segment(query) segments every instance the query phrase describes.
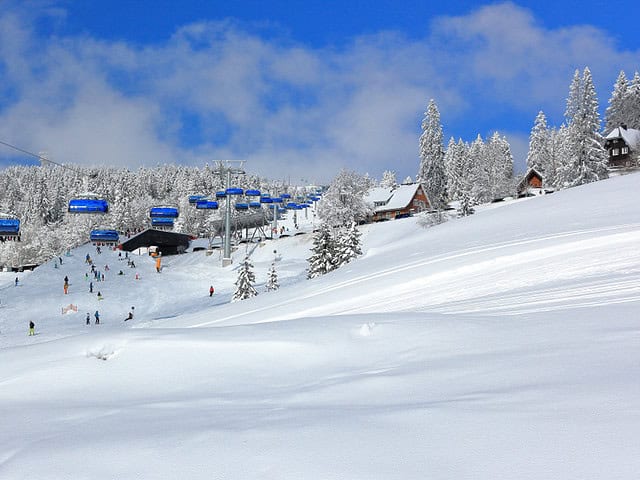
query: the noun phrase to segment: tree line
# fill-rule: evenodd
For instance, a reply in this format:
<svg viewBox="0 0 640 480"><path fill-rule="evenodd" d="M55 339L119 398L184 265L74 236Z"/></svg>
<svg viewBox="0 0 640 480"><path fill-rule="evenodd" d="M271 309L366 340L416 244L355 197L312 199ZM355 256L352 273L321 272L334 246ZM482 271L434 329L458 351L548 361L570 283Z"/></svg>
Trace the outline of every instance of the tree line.
<svg viewBox="0 0 640 480"><path fill-rule="evenodd" d="M0 184L4 186L0 191L0 212L15 215L21 220L21 242L9 241L0 242L0 266L15 266L27 263L40 263L87 241L93 228L112 228L121 232L142 230L150 225L149 211L151 207L164 205L178 207L180 214L173 229L179 232L207 236L216 234L214 224L220 220L221 212L195 209L187 200L190 195L210 195L226 187L226 175L220 175L215 167L206 166L202 168L172 165L132 170L117 168L92 168L84 167L62 168L58 166L12 166L0 171ZM267 180L251 174L245 174L232 177L232 186L255 189L274 194L289 193L293 196L304 193L280 181ZM96 193L109 201L109 213L99 215L69 214L67 210L69 199L89 193Z"/></svg>

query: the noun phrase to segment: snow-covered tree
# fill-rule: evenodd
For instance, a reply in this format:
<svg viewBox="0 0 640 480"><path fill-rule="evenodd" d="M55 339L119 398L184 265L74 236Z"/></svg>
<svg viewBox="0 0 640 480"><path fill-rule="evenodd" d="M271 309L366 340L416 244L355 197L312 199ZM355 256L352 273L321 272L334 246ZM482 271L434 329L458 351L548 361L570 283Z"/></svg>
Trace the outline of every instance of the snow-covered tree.
<svg viewBox="0 0 640 480"><path fill-rule="evenodd" d="M254 287L255 279L255 275L253 271L253 266L250 261L248 255L240 266L237 279L235 283L236 289L231 300L234 301L243 300L257 295L258 293Z"/></svg>
<svg viewBox="0 0 640 480"><path fill-rule="evenodd" d="M597 98L590 71L586 66L581 79L577 70L571 85L565 116L567 121L567 131L565 143L568 155L565 162L558 166L558 181L565 187L570 187L600 180L608 177L607 168L608 155L603 146L603 139L600 133L600 123Z"/></svg>
<svg viewBox="0 0 640 480"><path fill-rule="evenodd" d="M335 241L331 233L331 229L327 223L323 222L314 234L313 238L312 255L308 259L308 263L307 278L313 278L327 273L335 268L336 260L336 250Z"/></svg>
<svg viewBox="0 0 640 480"><path fill-rule="evenodd" d="M466 163L466 148L461 138L457 144L452 136L448 144L444 159L445 170L447 178L447 184L448 200L458 200L460 197L464 171L464 167Z"/></svg>
<svg viewBox="0 0 640 480"><path fill-rule="evenodd" d="M409 185L414 183L412 178L411 176L407 176L403 181L402 184L405 185Z"/></svg>
<svg viewBox="0 0 640 480"><path fill-rule="evenodd" d="M479 134L476 139L470 145L463 174L463 193L467 194L468 200L472 206L492 200L488 195L489 189L489 179L487 169L487 164L485 143Z"/></svg>
<svg viewBox="0 0 640 480"><path fill-rule="evenodd" d="M624 71L621 70L614 85L614 86L605 115L605 132L609 132L615 128L623 124L628 124L629 120L628 115L626 111L625 104L628 91L628 82Z"/></svg>
<svg viewBox="0 0 640 480"><path fill-rule="evenodd" d="M636 71L632 79L625 96L622 123L626 124L628 128L640 129L640 74Z"/></svg>
<svg viewBox="0 0 640 480"><path fill-rule="evenodd" d="M422 132L419 142L419 149L420 163L416 180L424 186L432 208L441 209L446 206L446 176L444 162L445 151L444 150L442 126L440 122L440 115L435 102L432 98L429 103L422 122Z"/></svg>
<svg viewBox="0 0 640 480"><path fill-rule="evenodd" d="M349 227L341 233L337 241L336 250L336 258L335 262L336 268L348 263L358 256L362 254L361 245L361 232L357 229L357 225L354 221Z"/></svg>
<svg viewBox="0 0 640 480"><path fill-rule="evenodd" d="M275 263L272 263L270 268L268 272L266 286L265 285L266 291L274 291L279 289L279 285L277 273L275 267Z"/></svg>
<svg viewBox="0 0 640 480"><path fill-rule="evenodd" d="M488 179L488 191L485 196L490 200L503 197L512 193L513 187L513 157L511 153L510 146L505 136L495 132L489 141L485 146L485 152L484 157L486 164L485 169Z"/></svg>
<svg viewBox="0 0 640 480"><path fill-rule="evenodd" d="M364 220L372 214L372 207L364 199L370 188L370 182L364 177L354 172L343 169L333 180L317 205L318 215L322 221L333 226L341 226L348 225L354 221L358 222Z"/></svg>
<svg viewBox="0 0 640 480"><path fill-rule="evenodd" d="M395 171L387 170L383 172L382 180L380 182L380 187L394 189L398 187L397 177Z"/></svg>
<svg viewBox="0 0 640 480"><path fill-rule="evenodd" d="M551 157L550 132L547 126L546 117L541 110L536 117L529 139L529 148L527 158L527 169L534 169L546 177L547 165Z"/></svg>

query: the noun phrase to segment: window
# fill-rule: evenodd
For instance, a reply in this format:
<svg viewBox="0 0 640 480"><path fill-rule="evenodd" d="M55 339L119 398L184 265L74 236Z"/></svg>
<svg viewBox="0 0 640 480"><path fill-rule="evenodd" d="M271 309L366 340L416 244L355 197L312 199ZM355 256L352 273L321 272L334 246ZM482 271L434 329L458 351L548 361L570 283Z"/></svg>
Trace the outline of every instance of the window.
<svg viewBox="0 0 640 480"><path fill-rule="evenodd" d="M613 150L612 148L612 156L618 156L620 151L618 148L614 148Z"/></svg>
<svg viewBox="0 0 640 480"><path fill-rule="evenodd" d="M621 148L621 154L628 154L629 152L629 148L626 146Z"/></svg>

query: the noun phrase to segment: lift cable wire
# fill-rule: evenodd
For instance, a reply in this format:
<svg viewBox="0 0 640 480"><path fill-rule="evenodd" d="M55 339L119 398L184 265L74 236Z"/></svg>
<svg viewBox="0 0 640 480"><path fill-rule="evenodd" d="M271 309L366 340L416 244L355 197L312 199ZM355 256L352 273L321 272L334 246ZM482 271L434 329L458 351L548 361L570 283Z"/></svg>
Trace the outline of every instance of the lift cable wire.
<svg viewBox="0 0 640 480"><path fill-rule="evenodd" d="M29 155L36 158L40 160L41 164L48 163L56 165L70 170L75 172L76 170L70 167L51 160L47 158L29 151L23 149L9 143L0 140L0 144L4 145L22 153Z"/></svg>

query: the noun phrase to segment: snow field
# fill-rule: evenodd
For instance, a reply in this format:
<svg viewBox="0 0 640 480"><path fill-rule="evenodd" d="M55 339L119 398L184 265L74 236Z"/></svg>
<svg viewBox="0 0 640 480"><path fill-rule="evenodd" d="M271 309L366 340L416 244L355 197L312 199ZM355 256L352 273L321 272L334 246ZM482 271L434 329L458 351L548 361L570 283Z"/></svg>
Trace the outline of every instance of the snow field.
<svg viewBox="0 0 640 480"><path fill-rule="evenodd" d="M364 257L324 277L303 281L310 236L293 237L257 246L251 255L260 284L277 251L281 290L229 304L242 250L236 251L234 267L221 268L217 258L200 252L165 259L163 274L156 274L150 257L135 258L143 279L115 278L115 253L102 253L112 269L103 290L104 325L85 327L82 319L97 300L76 287L87 268L82 264L88 247L78 248L63 266L71 279L71 294L62 294L64 271L47 264L24 276L22 287L12 287L14 275L0 275L0 377L0 478L109 479L149 478L318 479L635 479L640 468L636 441L640 427L640 313L638 300L640 223L638 175L628 175L547 196L483 208L474 216L422 230L413 218L364 227ZM60 315L59 308L73 296L80 308L77 314ZM26 321L37 317L38 336L26 337ZM134 322L121 322L131 305L137 306ZM217 288L213 298L207 297L210 283Z"/></svg>

